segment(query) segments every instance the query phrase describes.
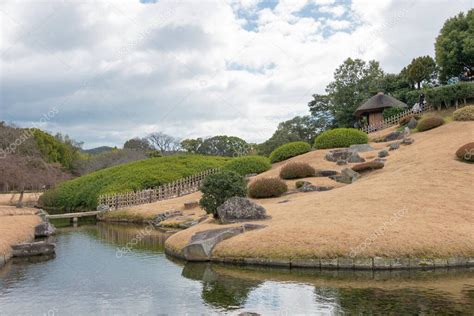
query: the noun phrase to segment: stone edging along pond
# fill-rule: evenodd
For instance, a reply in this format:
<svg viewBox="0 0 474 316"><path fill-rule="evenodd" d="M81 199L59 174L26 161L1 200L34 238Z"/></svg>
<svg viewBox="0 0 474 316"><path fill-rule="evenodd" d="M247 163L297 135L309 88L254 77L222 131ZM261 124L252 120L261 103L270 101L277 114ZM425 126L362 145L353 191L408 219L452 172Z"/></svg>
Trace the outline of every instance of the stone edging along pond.
<svg viewBox="0 0 474 316"><path fill-rule="evenodd" d="M250 265L294 268L332 269L361 270L384 270L407 269L430 269L443 268L466 267L474 267L474 257L460 257L438 258L384 258L380 257L368 258L352 258L344 257L328 259L329 258L311 259L288 259L266 258L233 258L229 257L223 258L212 257L209 261L219 263L223 263L241 265ZM185 260L184 256L165 246L166 254L180 259Z"/></svg>

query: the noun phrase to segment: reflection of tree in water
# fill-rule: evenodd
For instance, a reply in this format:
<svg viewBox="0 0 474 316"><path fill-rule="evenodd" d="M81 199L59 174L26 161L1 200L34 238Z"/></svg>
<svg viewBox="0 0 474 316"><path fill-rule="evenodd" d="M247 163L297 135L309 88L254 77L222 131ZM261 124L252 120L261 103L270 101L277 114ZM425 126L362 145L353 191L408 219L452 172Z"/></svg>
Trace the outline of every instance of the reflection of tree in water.
<svg viewBox="0 0 474 316"><path fill-rule="evenodd" d="M183 270L182 275L187 278L200 281L203 283L202 298L205 302L215 307L229 309L236 309L243 306L250 292L259 286L262 282L254 280L237 278L218 274L212 268L210 264L202 263L187 263Z"/></svg>
<svg viewBox="0 0 474 316"><path fill-rule="evenodd" d="M351 315L364 314L405 315L434 314L438 315L455 314L470 314L474 308L474 301L466 296L467 300L471 302L458 303L449 294L434 290L406 289L385 290L376 288L359 289L353 288L341 288L334 289L341 311ZM320 294L317 287L315 293Z"/></svg>

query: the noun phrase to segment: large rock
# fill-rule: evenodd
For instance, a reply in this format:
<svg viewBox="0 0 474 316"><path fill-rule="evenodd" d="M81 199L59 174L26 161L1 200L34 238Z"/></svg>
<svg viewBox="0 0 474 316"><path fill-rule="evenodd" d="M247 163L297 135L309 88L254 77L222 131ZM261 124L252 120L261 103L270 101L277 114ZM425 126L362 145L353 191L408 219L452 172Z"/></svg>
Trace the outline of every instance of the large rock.
<svg viewBox="0 0 474 316"><path fill-rule="evenodd" d="M371 161L367 162L355 165L352 168L353 171L360 172L368 171L378 169L380 169L384 167L384 163L379 161Z"/></svg>
<svg viewBox="0 0 474 316"><path fill-rule="evenodd" d="M42 237L47 237L52 236L55 232L56 230L54 226L48 222L43 222L35 226L35 238Z"/></svg>
<svg viewBox="0 0 474 316"><path fill-rule="evenodd" d="M315 175L315 177L327 177L336 175L338 172L334 170L316 170Z"/></svg>
<svg viewBox="0 0 474 316"><path fill-rule="evenodd" d="M349 147L349 151L354 152L352 153L365 152L371 151L375 150L368 144L354 144Z"/></svg>
<svg viewBox="0 0 474 316"><path fill-rule="evenodd" d="M325 159L332 162L336 162L339 160L346 160L350 157L352 153L348 148L343 148L345 149L338 149L329 151L325 156Z"/></svg>
<svg viewBox="0 0 474 316"><path fill-rule="evenodd" d="M310 182L304 181L303 185L297 189L299 190L297 191L304 192L316 192L327 191L332 189L335 187L329 186L319 186L311 184Z"/></svg>
<svg viewBox="0 0 474 316"><path fill-rule="evenodd" d="M365 162L365 159L359 156L360 155L356 152L354 152L347 160L348 163L356 163Z"/></svg>
<svg viewBox="0 0 474 316"><path fill-rule="evenodd" d="M214 229L196 233L191 238L190 243L183 248L183 254L185 259L189 261L209 261L211 257L213 248L220 242L227 239L245 232L245 231L263 228L267 226L262 225L248 224L244 224L237 227L231 227L218 229Z"/></svg>
<svg viewBox="0 0 474 316"><path fill-rule="evenodd" d="M399 131L394 131L385 136L383 139L384 142L392 141L402 139L403 137L403 133Z"/></svg>
<svg viewBox="0 0 474 316"><path fill-rule="evenodd" d="M352 170L353 169L346 168L342 170L340 175L331 176L330 178L338 182L349 184L353 183L354 182L361 177L359 173Z"/></svg>
<svg viewBox="0 0 474 316"><path fill-rule="evenodd" d="M263 207L257 204L246 198L240 197L232 197L218 207L217 211L219 218L220 222L224 224L236 222L240 221L255 220L263 219L267 218L266 211Z"/></svg>
<svg viewBox="0 0 474 316"><path fill-rule="evenodd" d="M400 147L400 143L402 142L396 142L389 144L389 151L392 151L398 149Z"/></svg>
<svg viewBox="0 0 474 316"><path fill-rule="evenodd" d="M339 159L341 160L337 160L336 164L340 166L341 165L347 165L348 161L347 163L347 160Z"/></svg>
<svg viewBox="0 0 474 316"><path fill-rule="evenodd" d="M14 257L23 257L41 255L47 255L55 253L55 244L47 242L33 242L31 243L25 243L12 246L13 254Z"/></svg>
<svg viewBox="0 0 474 316"><path fill-rule="evenodd" d="M416 128L416 127L418 123L418 122L413 116L408 123L407 126L409 129L413 129Z"/></svg>

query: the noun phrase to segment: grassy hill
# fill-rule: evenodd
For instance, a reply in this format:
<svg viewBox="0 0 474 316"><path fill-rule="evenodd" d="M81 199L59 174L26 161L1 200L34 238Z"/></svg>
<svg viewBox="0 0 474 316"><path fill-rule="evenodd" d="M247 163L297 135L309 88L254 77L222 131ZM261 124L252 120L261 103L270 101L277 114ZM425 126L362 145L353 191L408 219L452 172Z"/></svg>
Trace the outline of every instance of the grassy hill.
<svg viewBox="0 0 474 316"><path fill-rule="evenodd" d="M213 168L221 167L230 159L221 157L193 155L180 155L166 157L152 158L121 165L101 170L63 183L54 189L48 191L40 197L39 203L42 207L49 208L53 208L65 212L90 209L95 209L97 205L97 199L100 194L108 193L134 191L157 186Z"/></svg>

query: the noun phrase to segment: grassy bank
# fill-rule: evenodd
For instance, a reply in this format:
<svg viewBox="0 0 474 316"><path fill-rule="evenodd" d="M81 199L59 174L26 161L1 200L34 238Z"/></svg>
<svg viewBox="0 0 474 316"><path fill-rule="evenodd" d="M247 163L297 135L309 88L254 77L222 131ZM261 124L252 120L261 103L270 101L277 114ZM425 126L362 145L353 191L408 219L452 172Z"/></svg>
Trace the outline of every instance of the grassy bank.
<svg viewBox="0 0 474 316"><path fill-rule="evenodd" d="M65 212L96 209L97 205L97 199L100 194L133 191L154 187L174 181L183 177L189 176L209 169L222 167L230 158L194 155L179 155L176 156L152 158L104 169L60 184L57 188L48 191L42 195L39 201L40 205L47 208L54 208L60 211Z"/></svg>

